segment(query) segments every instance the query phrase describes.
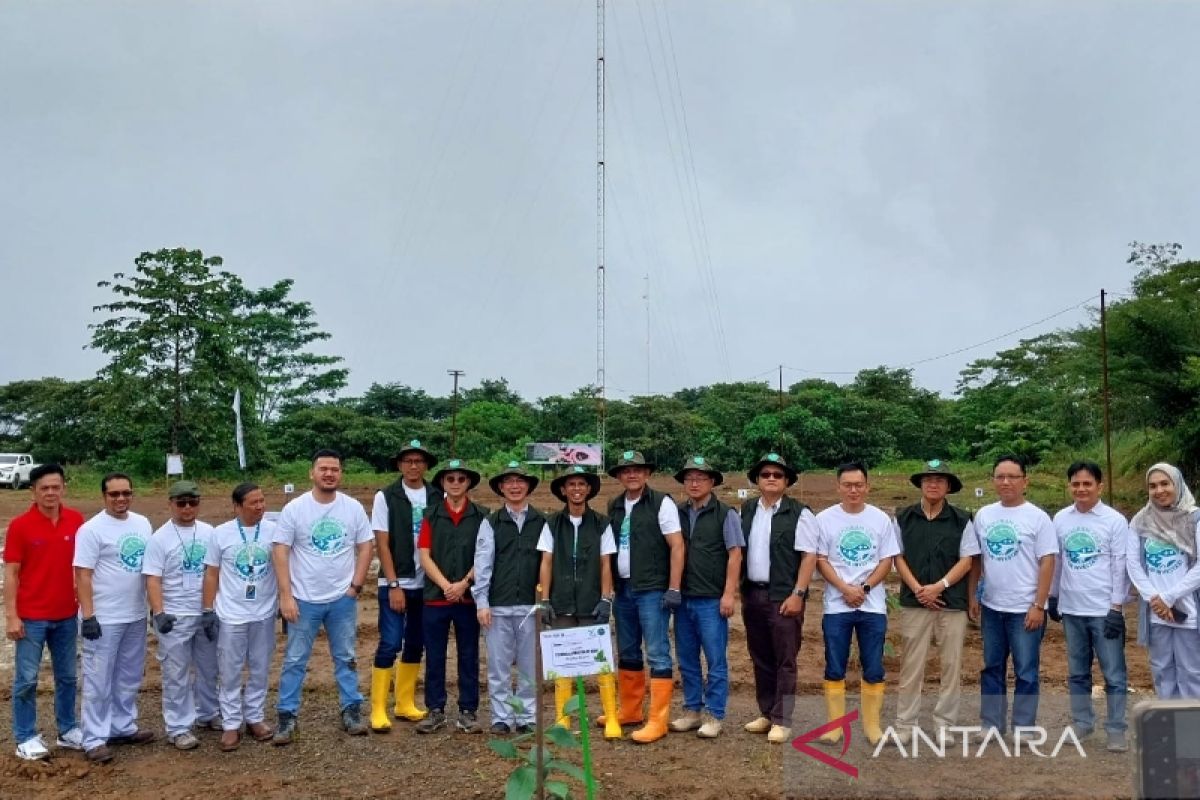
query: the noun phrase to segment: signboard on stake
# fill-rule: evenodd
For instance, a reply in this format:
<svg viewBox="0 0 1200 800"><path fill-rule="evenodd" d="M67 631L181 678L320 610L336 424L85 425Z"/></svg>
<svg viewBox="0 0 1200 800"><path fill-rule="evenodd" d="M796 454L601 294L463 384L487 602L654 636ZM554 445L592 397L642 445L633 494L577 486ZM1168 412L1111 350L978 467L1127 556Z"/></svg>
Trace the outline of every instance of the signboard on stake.
<svg viewBox="0 0 1200 800"><path fill-rule="evenodd" d="M526 463L533 464L573 466L571 465L594 466L602 466L602 449L600 444L594 443L556 443L531 443L526 446Z"/></svg>
<svg viewBox="0 0 1200 800"><path fill-rule="evenodd" d="M167 476L179 476L183 474L183 458L181 454L168 454L166 458L166 472Z"/></svg>
<svg viewBox="0 0 1200 800"><path fill-rule="evenodd" d="M579 677L615 671L612 642L609 625L596 625L576 628L547 630L540 633L543 678L547 680L566 677Z"/></svg>

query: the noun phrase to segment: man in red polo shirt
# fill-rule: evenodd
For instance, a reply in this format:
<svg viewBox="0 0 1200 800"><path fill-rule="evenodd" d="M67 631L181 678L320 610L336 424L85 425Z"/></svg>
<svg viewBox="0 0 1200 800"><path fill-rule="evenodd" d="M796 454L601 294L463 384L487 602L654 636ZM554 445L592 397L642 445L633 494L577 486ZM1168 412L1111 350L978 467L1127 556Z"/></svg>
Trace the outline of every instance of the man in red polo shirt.
<svg viewBox="0 0 1200 800"><path fill-rule="evenodd" d="M15 642L15 671L12 690L13 728L17 757L28 760L45 759L50 753L36 727L36 691L43 648L49 646L53 668L58 747L82 750L82 733L78 727L75 708L77 677L76 641L78 636L77 609L72 565L76 532L84 521L81 513L62 504L66 481L63 468L57 464L45 464L33 469L29 478L34 502L28 511L12 520L7 531L3 552L5 581L6 636Z"/></svg>

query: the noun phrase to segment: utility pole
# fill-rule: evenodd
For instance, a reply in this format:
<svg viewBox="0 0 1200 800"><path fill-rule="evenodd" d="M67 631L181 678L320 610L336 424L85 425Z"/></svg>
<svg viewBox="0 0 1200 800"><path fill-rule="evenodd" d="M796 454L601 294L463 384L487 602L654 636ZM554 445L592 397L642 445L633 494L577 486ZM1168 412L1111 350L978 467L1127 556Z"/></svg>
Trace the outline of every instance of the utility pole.
<svg viewBox="0 0 1200 800"><path fill-rule="evenodd" d="M776 445L777 449L781 449L782 441L782 413L784 409L783 380L783 366L779 364L778 373L778 399L780 419L779 420L779 429Z"/></svg>
<svg viewBox="0 0 1200 800"><path fill-rule="evenodd" d="M459 378L465 375L464 371L456 369L452 369L447 371L453 378L452 420L451 439L451 458L455 457L456 453L456 442L457 434L456 423L457 409L458 411Z"/></svg>
<svg viewBox="0 0 1200 800"><path fill-rule="evenodd" d="M606 84L605 63L605 0L597 0L596 97L597 122L596 133L596 210L597 214L596 235L597 268L596 345L596 383L595 390L597 401L598 436L601 449L601 471L604 464L606 444L605 305L605 99ZM541 774L539 749L539 784Z"/></svg>
<svg viewBox="0 0 1200 800"><path fill-rule="evenodd" d="M651 357L650 353L651 331L650 290L649 276L647 273L644 277L644 293L643 298L645 302L646 322L646 335L645 339L646 355L646 385L647 395L651 395Z"/></svg>
<svg viewBox="0 0 1200 800"><path fill-rule="evenodd" d="M1100 297L1100 323L1102 362L1102 389L1103 423L1106 459L1106 466L1108 478L1106 491L1109 506L1113 506L1113 486L1114 480L1111 444L1111 428L1108 353L1106 322L1106 291L1101 288Z"/></svg>

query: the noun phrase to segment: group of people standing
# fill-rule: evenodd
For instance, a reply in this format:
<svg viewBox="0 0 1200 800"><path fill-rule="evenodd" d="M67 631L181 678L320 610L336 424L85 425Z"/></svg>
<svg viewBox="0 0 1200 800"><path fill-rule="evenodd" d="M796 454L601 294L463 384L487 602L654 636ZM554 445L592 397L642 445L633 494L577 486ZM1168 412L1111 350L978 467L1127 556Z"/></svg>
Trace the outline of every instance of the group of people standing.
<svg viewBox="0 0 1200 800"><path fill-rule="evenodd" d="M89 521L63 503L65 472L57 465L41 466L31 475L33 506L9 525L5 546L7 636L16 642L12 727L21 758L45 758L50 750L36 729L35 691L42 652L48 645L53 663L58 747L83 750L91 761L108 762L116 745L149 743L156 735L137 724L137 698L144 671L147 607L162 674L162 713L168 739L180 751L196 748L198 727L222 731L220 749L237 750L244 735L286 746L297 733L302 684L318 631L327 634L343 727L351 735L390 731L395 717L427 735L447 726L446 658L452 628L457 652L457 730L480 733L480 636L486 648L491 733L531 731L535 712L535 639L539 629L615 624L618 664L597 677L605 737L651 743L674 731L713 739L722 733L729 696L729 620L740 605L754 677L757 716L743 727L777 744L791 740L802 625L815 573L823 579L824 698L830 722L845 716L850 646L857 640L863 730L872 745L883 737L884 650L889 618L885 582L895 568L900 582L898 621L903 642L895 726L905 738L919 725L925 666L932 641L940 657L940 687L932 718L939 729L959 724L963 646L969 618L979 621L983 637L982 728L1008 731L1008 662L1017 676L1010 725L1033 726L1037 718L1040 649L1048 617L1065 625L1073 725L1081 738L1092 734L1091 670L1097 660L1106 684L1108 750L1125 750L1125 606L1132 585L1139 594L1139 642L1147 645L1159 697L1200 697L1196 504L1178 469L1158 463L1147 472L1148 503L1130 522L1101 501L1102 472L1092 461L1072 464L1066 477L1074 502L1051 517L1026 499L1027 469L1016 455L998 458L991 474L999 500L972 514L946 500L963 482L938 460L910 477L922 499L891 516L869 502L868 468L851 461L836 468L838 503L817 514L787 493L799 475L778 453L767 453L747 469L758 494L733 508L716 496L724 474L702 455L691 456L673 476L684 490L681 502L647 484L657 466L635 451L624 451L608 472L623 488L601 512L589 505L602 489L599 475L576 466L550 482L562 508L546 515L528 503L540 480L514 461L487 482L502 504L492 511L471 499L483 476L459 458L444 463L415 439L394 457L400 477L375 495L370 515L340 489L342 457L325 449L312 458L312 487L269 522L263 490L248 482L232 490L233 518L215 528L198 520L202 492L191 480L169 487L170 519L156 531L132 507L133 480L113 472L100 483L105 508ZM371 672L369 717L364 721L356 667L357 607L374 553L378 558L379 637ZM265 717L277 615L287 623L274 726ZM555 685L556 720L569 726L570 680ZM75 717L77 636L83 636L81 720ZM677 665L682 685L682 711L671 719ZM424 709L415 699L424 657ZM844 732L834 727L821 740L836 745Z"/></svg>

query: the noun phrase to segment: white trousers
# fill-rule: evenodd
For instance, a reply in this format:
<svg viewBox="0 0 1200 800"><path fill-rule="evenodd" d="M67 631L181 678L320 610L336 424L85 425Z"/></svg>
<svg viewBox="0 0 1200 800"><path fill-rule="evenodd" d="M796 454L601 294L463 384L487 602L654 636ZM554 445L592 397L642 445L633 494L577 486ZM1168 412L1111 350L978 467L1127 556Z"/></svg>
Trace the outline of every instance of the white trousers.
<svg viewBox="0 0 1200 800"><path fill-rule="evenodd" d="M168 736L174 736L189 731L198 719L206 721L218 717L220 711L217 694L217 641L208 639L200 625L200 616L179 616L168 634L158 634L157 658L161 669L163 718Z"/></svg>
<svg viewBox="0 0 1200 800"><path fill-rule="evenodd" d="M527 605L510 607L492 608L492 625L484 631L487 656L488 690L490 701L492 722L505 722L512 726L533 723L535 711L535 677L536 663L535 642L537 617ZM515 700L512 689L513 681L511 669L515 663L517 670Z"/></svg>
<svg viewBox="0 0 1200 800"><path fill-rule="evenodd" d="M140 620L132 623L102 623L102 636L94 641L84 639L82 660L83 686L81 710L84 749L89 750L104 744L111 737L130 735L137 731L137 711L136 700L143 679L147 636L146 621Z"/></svg>
<svg viewBox="0 0 1200 800"><path fill-rule="evenodd" d="M276 643L274 626L275 620L273 616L259 621L237 624L221 621L218 636L218 651L220 686L219 691L220 710L224 730L239 730L243 725L264 722L269 672Z"/></svg>

